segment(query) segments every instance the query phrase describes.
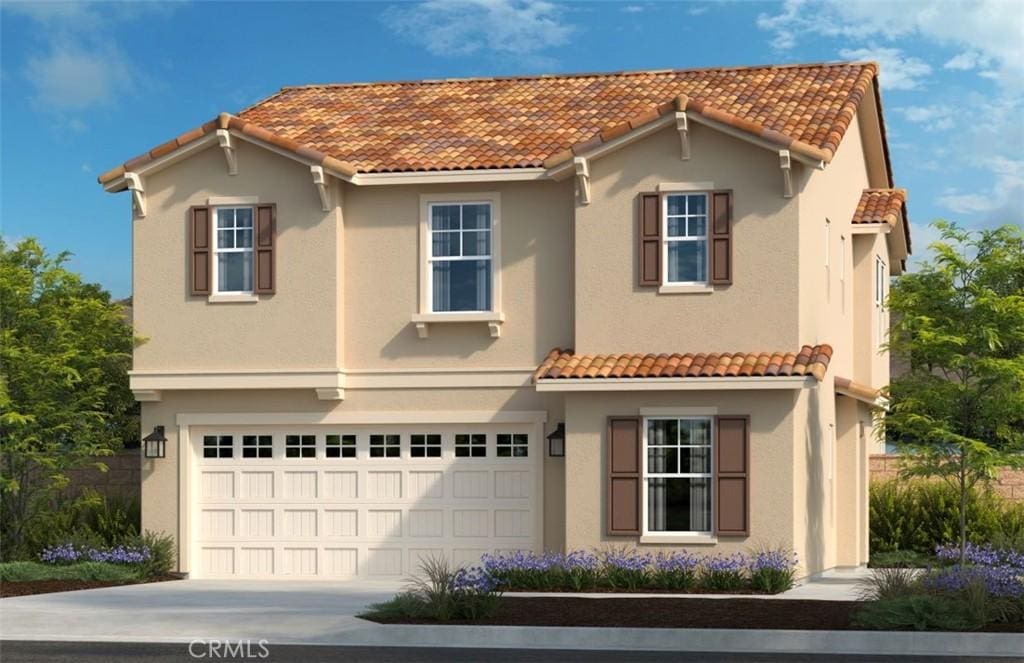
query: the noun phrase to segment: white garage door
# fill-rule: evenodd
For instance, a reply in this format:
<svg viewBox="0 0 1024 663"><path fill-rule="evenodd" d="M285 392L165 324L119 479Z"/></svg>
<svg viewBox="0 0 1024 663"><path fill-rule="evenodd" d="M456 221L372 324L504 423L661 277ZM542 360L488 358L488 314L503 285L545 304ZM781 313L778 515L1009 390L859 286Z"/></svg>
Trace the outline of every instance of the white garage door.
<svg viewBox="0 0 1024 663"><path fill-rule="evenodd" d="M456 564L477 564L483 552L542 549L542 527L540 505L542 447L532 427L485 425L376 427L330 426L192 428L190 435L193 447L192 576L205 578L250 577L396 578L417 571L421 557L443 555Z"/></svg>

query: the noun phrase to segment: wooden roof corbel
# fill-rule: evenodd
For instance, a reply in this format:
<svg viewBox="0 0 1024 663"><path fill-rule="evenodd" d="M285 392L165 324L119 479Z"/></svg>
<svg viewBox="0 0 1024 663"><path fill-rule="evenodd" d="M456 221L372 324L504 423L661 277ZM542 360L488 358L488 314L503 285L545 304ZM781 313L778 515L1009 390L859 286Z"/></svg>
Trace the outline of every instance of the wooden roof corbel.
<svg viewBox="0 0 1024 663"><path fill-rule="evenodd" d="M229 175L237 175L237 164L236 145L230 132L225 129L217 129L216 134L220 146L224 153L227 164Z"/></svg>
<svg viewBox="0 0 1024 663"><path fill-rule="evenodd" d="M134 209L139 217L146 217L146 210L145 191L140 177L137 173L129 172L124 172L123 177L127 184L127 188L130 190Z"/></svg>
<svg viewBox="0 0 1024 663"><path fill-rule="evenodd" d="M681 145L681 160L687 160L691 159L688 129L688 120L685 112L675 112L676 127L680 137Z"/></svg>
<svg viewBox="0 0 1024 663"><path fill-rule="evenodd" d="M330 210L329 199L329 193L327 187L326 177L322 166L311 166L310 169L314 186L316 187L321 201L322 211L326 212Z"/></svg>
<svg viewBox="0 0 1024 663"><path fill-rule="evenodd" d="M576 179L576 190L582 204L586 205L591 202L591 194L590 177L588 160L584 157L574 157L573 162Z"/></svg>
<svg viewBox="0 0 1024 663"><path fill-rule="evenodd" d="M792 161L790 151L785 148L779 151L780 166L783 176L783 196L786 198L793 198L793 190L791 168Z"/></svg>

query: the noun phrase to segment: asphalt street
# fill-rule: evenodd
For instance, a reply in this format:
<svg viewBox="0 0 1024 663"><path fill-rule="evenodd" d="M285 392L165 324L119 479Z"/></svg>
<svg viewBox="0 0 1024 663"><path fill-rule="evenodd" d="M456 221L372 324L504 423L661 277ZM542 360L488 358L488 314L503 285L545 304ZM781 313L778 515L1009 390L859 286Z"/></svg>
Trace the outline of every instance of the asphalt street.
<svg viewBox="0 0 1024 663"><path fill-rule="evenodd" d="M466 663L473 662L496 663L582 662L593 663L615 662L640 663L670 661L685 663L807 663L816 662L841 663L919 663L937 660L932 657L741 654L655 652L636 651L628 652L561 650L308 646L297 646L232 642L227 650L219 642L215 648L207 641L198 641L193 644L2 641L0 645L0 659L5 663L125 663L129 662L166 663L185 661L249 661L319 663L337 662L352 663ZM943 658L941 663L1005 663L1012 659L970 658Z"/></svg>

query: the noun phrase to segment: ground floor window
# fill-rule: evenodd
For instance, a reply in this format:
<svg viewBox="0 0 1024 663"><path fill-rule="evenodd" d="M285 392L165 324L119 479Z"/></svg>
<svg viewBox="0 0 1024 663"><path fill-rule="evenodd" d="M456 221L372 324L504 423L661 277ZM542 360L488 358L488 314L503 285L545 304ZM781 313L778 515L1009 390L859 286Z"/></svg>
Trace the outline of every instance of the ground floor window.
<svg viewBox="0 0 1024 663"><path fill-rule="evenodd" d="M645 472L647 521L645 529L649 532L694 533L706 534L711 532L712 512L712 423L710 417L664 418L647 418L645 434L646 462Z"/></svg>

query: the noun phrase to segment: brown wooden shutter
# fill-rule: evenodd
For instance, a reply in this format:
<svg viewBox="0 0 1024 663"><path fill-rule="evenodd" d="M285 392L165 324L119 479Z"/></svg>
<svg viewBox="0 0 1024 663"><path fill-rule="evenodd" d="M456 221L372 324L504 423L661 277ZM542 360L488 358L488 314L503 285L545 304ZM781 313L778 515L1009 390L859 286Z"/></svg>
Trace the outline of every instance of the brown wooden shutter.
<svg viewBox="0 0 1024 663"><path fill-rule="evenodd" d="M656 193L644 193L639 196L639 286L660 286L662 278L661 257L662 253L661 240L661 228L660 195Z"/></svg>
<svg viewBox="0 0 1024 663"><path fill-rule="evenodd" d="M723 536L744 536L749 534L750 451L749 438L750 416L717 416L716 420L715 471L715 501L716 505L715 534Z"/></svg>
<svg viewBox="0 0 1024 663"><path fill-rule="evenodd" d="M194 206L189 209L188 220L190 231L190 252L191 256L190 275L190 295L209 295L211 291L212 249L212 212L210 207L204 206Z"/></svg>
<svg viewBox="0 0 1024 663"><path fill-rule="evenodd" d="M711 229L711 255L710 264L711 268L710 283L717 285L727 285L732 283L733 269L733 253L731 232L732 228L732 195L730 191L717 191L711 193L712 220Z"/></svg>
<svg viewBox="0 0 1024 663"><path fill-rule="evenodd" d="M256 206L255 215L254 262L254 292L258 294L271 294L275 293L276 277L275 248L276 244L276 204L262 204Z"/></svg>
<svg viewBox="0 0 1024 663"><path fill-rule="evenodd" d="M609 417L608 446L607 501L607 534L612 535L636 535L640 533L641 456L641 443L640 420L636 417Z"/></svg>

